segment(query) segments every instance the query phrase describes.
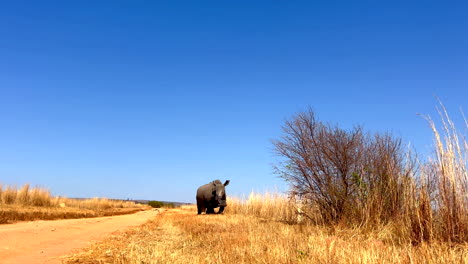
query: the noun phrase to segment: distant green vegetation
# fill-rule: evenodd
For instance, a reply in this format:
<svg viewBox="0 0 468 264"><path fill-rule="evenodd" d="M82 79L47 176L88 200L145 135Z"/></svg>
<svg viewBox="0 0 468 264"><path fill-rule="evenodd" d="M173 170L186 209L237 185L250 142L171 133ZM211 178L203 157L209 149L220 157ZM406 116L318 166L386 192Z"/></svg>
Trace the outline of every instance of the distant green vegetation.
<svg viewBox="0 0 468 264"><path fill-rule="evenodd" d="M164 207L169 208L173 208L175 207L174 203L168 203L160 201L149 201L148 204L149 205L154 208L159 208Z"/></svg>

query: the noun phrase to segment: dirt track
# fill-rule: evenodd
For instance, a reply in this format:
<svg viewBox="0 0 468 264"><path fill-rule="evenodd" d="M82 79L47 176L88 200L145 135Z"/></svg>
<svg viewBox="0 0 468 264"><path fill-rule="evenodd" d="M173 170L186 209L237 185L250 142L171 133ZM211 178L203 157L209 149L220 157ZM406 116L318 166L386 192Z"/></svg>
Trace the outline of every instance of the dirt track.
<svg viewBox="0 0 468 264"><path fill-rule="evenodd" d="M113 232L132 226L140 225L156 215L158 211L144 211L133 214L117 216L93 218L64 220L46 221L36 221L5 225L0 225L0 264L41 263L61 263L60 257L75 250L86 246L91 242L98 240Z"/></svg>

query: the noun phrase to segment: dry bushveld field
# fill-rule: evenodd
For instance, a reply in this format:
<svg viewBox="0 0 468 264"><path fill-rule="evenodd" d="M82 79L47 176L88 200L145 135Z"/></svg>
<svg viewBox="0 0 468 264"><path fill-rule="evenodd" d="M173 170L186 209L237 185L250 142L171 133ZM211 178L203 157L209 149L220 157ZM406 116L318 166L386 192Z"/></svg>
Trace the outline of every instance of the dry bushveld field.
<svg viewBox="0 0 468 264"><path fill-rule="evenodd" d="M444 109L441 113L443 127L440 133L432 120L427 119L434 135L435 150L427 162L420 162L401 151L400 143L387 135L370 137L358 129L349 132L324 125L316 121L311 113L302 114L286 124L284 140L275 142L277 150L289 159L282 176L293 186L289 195L275 193L253 194L244 198L228 198L225 214L198 215L195 205L171 209L165 208L150 212L157 215L143 225L121 230L60 258L63 263L127 263L131 264L172 263L391 263L468 263L468 142L457 130ZM0 223L41 219L59 219L113 215L149 209L146 205L103 199L76 200L50 196L48 191L26 185L19 189L0 186Z"/></svg>
<svg viewBox="0 0 468 264"><path fill-rule="evenodd" d="M286 161L279 169L281 176L292 185L292 191L289 196L277 194L252 194L244 199L228 199L228 205L223 215L197 215L195 206L163 211L153 220L140 227L116 234L64 259L68 263L422 263L468 263L468 144L466 138L458 132L442 106L440 112L443 130L438 130L434 122L426 117L434 136L434 151L427 161L422 162L410 152L405 152L399 140L389 135L370 135L357 128L349 131L321 123L311 111L298 114L283 127L285 135L282 139L274 142L275 149Z"/></svg>
<svg viewBox="0 0 468 264"><path fill-rule="evenodd" d="M383 226L377 230L355 229L337 226L325 227L301 223L289 221L283 221L296 215L287 208L289 201L280 196L270 195L251 195L247 201L232 200L223 215L197 215L195 206L188 206L177 209L168 209L163 211L154 219L139 227L115 234L102 241L92 245L83 251L64 257L65 263L468 263L468 247L467 243L453 244L436 242L414 245L400 241L394 235L392 225Z"/></svg>

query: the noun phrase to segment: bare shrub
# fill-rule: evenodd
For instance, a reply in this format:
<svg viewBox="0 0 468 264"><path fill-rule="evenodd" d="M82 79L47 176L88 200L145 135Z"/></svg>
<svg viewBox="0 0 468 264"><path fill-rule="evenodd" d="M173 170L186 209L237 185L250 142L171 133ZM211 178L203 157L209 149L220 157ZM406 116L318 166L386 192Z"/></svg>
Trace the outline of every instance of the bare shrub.
<svg viewBox="0 0 468 264"><path fill-rule="evenodd" d="M401 140L394 137L389 134L376 134L366 139L366 146L364 152L364 170L354 175L354 180L358 187L356 192L358 199L353 199L359 206L355 219L360 219L366 222L373 222L377 224L401 217L405 210L405 204L411 191L413 176L417 168L415 160L411 152L403 150Z"/></svg>
<svg viewBox="0 0 468 264"><path fill-rule="evenodd" d="M379 222L388 220L401 214L401 204L404 200L404 183L411 170L407 170L406 155L401 146L401 140L395 138L388 134L383 135L379 134L371 135L364 133L362 127L355 127L349 130L342 129L335 125L325 124L317 120L313 111L309 110L298 114L291 119L286 121L283 127L284 136L279 140L273 142L277 154L284 159L276 168L281 177L291 184L292 193L311 206L317 206L323 219L327 223L335 223L341 220L370 221Z"/></svg>
<svg viewBox="0 0 468 264"><path fill-rule="evenodd" d="M458 132L442 103L439 112L443 129L438 129L430 117L426 117L434 136L434 153L427 161L419 162L412 152L403 150L401 140L388 134L365 134L360 126L347 130L318 121L311 110L297 114L287 121L283 127L284 134L281 139L273 142L276 152L283 159L276 167L277 173L291 185L291 194L301 205L310 210L305 215L314 222L357 224L377 227L388 224L392 227L393 233L402 240L417 244L435 239L449 242L464 243L468 242L468 145L466 137ZM468 123L465 118L465 125L468 129Z"/></svg>

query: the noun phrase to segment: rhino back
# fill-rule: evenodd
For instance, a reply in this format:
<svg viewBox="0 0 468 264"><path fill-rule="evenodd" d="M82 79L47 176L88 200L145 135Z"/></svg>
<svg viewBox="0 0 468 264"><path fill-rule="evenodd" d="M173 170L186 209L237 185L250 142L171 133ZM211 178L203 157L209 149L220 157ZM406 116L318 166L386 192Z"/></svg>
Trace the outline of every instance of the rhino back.
<svg viewBox="0 0 468 264"><path fill-rule="evenodd" d="M197 199L206 200L211 200L213 197L213 193L212 195L213 189L212 184L206 184L201 186L197 189L197 193L196 197Z"/></svg>

